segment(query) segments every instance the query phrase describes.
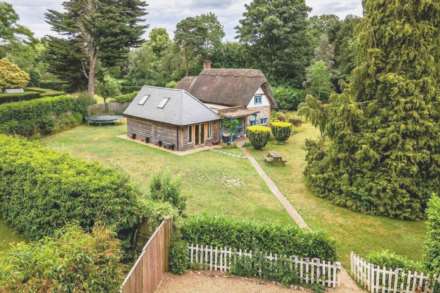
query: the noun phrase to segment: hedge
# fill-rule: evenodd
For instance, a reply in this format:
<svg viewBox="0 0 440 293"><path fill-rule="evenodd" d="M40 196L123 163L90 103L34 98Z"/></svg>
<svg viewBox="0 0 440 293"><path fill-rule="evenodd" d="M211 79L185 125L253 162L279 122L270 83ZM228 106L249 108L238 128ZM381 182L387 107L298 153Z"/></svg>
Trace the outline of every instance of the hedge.
<svg viewBox="0 0 440 293"><path fill-rule="evenodd" d="M0 104L10 103L15 102L25 101L37 99L44 97L50 97L63 95L65 93L58 91L50 90L38 88L27 88L25 92L23 93L4 93L0 94Z"/></svg>
<svg viewBox="0 0 440 293"><path fill-rule="evenodd" d="M0 105L0 133L15 134L29 137L37 135L47 135L82 123L83 119L87 112L87 107L92 102L84 98L78 98L71 96L60 96L56 97L50 97L27 101L4 104Z"/></svg>
<svg viewBox="0 0 440 293"><path fill-rule="evenodd" d="M288 122L276 121L275 121L271 123L271 127L272 133L275 139L279 142L285 142L290 138L292 131L292 124Z"/></svg>
<svg viewBox="0 0 440 293"><path fill-rule="evenodd" d="M440 197L436 196L433 196L429 204L428 213L428 232L426 246L426 263L427 269L431 272L435 274L440 275Z"/></svg>
<svg viewBox="0 0 440 293"><path fill-rule="evenodd" d="M0 260L0 291L5 292L117 292L123 279L123 267L120 262L121 256L120 243L109 230L99 226L95 228L91 234L84 233L78 226L70 226L57 233L57 237L44 239L36 242L15 244Z"/></svg>
<svg viewBox="0 0 440 293"><path fill-rule="evenodd" d="M128 103L132 101L136 96L138 92L133 92L128 94L117 96L111 99L115 102L122 103Z"/></svg>
<svg viewBox="0 0 440 293"><path fill-rule="evenodd" d="M265 147L269 140L271 131L269 127L258 125L254 125L256 126L251 126L246 129L246 134L250 142L255 149L259 150Z"/></svg>
<svg viewBox="0 0 440 293"><path fill-rule="evenodd" d="M243 221L239 221L218 217L197 216L189 218L185 220L181 228L182 238L189 243L195 244L208 245L219 247L228 247L255 251L272 252L280 255L319 258L324 260L333 261L337 260L336 247L334 241L330 239L324 234L320 232L306 232L295 226L278 225L268 224L260 224Z"/></svg>
<svg viewBox="0 0 440 293"><path fill-rule="evenodd" d="M418 262L413 261L403 256L398 255L393 252L386 250L383 251L375 252L369 254L366 259L371 263L381 267L386 267L386 268L395 270L398 269L402 269L406 271L419 272L423 272L424 270L423 264Z"/></svg>

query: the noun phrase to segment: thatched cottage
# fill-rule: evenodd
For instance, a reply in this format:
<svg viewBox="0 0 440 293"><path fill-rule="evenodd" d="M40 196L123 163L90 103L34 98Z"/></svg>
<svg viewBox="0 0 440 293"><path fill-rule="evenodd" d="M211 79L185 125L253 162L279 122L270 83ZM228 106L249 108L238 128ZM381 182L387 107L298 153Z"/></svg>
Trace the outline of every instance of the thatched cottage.
<svg viewBox="0 0 440 293"><path fill-rule="evenodd" d="M272 108L276 106L270 87L263 73L259 70L247 69L212 69L205 65L205 68L199 76L193 77L186 77L177 84L177 89L171 89L146 86L145 85L124 113L128 126L128 136L134 139L140 140L179 151L184 151L197 147L217 144L221 142L224 132L222 126L223 119L235 119L239 122L239 126L235 133L236 137L243 136L248 125L269 123Z"/></svg>

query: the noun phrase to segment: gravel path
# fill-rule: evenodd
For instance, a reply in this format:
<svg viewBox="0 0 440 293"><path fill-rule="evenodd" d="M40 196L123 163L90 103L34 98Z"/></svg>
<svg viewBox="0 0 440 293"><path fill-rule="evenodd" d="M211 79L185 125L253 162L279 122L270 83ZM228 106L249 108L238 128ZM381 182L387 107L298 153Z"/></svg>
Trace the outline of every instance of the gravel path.
<svg viewBox="0 0 440 293"><path fill-rule="evenodd" d="M203 272L189 272L182 276L177 276L169 274L164 278L156 293L239 293L309 293L310 291L302 288L294 289L285 288L271 283L263 282L258 280L241 278L225 276L220 274L216 274Z"/></svg>

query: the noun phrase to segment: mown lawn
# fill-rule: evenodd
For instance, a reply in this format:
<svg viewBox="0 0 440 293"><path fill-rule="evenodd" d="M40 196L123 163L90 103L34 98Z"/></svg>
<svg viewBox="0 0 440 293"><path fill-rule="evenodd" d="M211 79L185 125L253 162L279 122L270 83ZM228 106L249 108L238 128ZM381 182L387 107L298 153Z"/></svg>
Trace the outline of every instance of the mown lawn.
<svg viewBox="0 0 440 293"><path fill-rule="evenodd" d="M126 125L107 127L95 127L83 126L46 138L42 142L51 148L60 151L69 153L77 157L92 160L96 160L130 175L134 184L138 186L141 191L147 193L149 188L149 181L153 174L166 171L172 175L180 178L182 185L182 192L188 200L188 214L196 214L223 215L241 219L246 219L254 221L263 221L284 224L292 224L291 220L278 202L274 198L247 160L234 157L212 151L203 152L184 157L181 157L137 143L119 138L118 136L126 133ZM240 150L233 149L223 151L240 155Z"/></svg>
<svg viewBox="0 0 440 293"><path fill-rule="evenodd" d="M305 153L304 144L306 139L319 137L319 131L309 124L305 124L292 136L287 144L279 145L271 141L264 151L251 151L255 157L289 200L298 210L308 224L314 229L324 230L337 241L338 251L344 265L348 265L350 251L354 251L363 255L375 250L388 249L416 260L422 260L423 244L426 230L424 222L408 222L364 215L340 208L323 199L314 196L304 183L303 171L305 167ZM270 149L282 154L288 161L287 167L268 166L264 161L264 156Z"/></svg>
<svg viewBox="0 0 440 293"><path fill-rule="evenodd" d="M7 250L12 243L17 242L22 240L16 233L2 222L0 220L0 256L1 258L3 252Z"/></svg>

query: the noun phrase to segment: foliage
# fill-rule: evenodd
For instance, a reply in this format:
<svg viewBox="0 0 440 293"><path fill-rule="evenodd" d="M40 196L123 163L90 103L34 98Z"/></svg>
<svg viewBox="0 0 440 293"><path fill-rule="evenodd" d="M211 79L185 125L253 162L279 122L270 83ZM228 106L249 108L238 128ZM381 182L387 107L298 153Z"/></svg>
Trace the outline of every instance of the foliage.
<svg viewBox="0 0 440 293"><path fill-rule="evenodd" d="M89 101L70 96L60 96L56 97L49 97L27 101L4 104L0 105L0 132L8 134L16 134L29 137L37 135L47 135L82 123L84 117L85 117Z"/></svg>
<svg viewBox="0 0 440 293"><path fill-rule="evenodd" d="M271 123L271 130L273 135L278 142L286 142L290 137L291 136L293 127L291 123L287 122L275 121Z"/></svg>
<svg viewBox="0 0 440 293"><path fill-rule="evenodd" d="M210 245L216 247L228 247L247 250L270 252L288 256L315 257L331 261L336 260L336 249L333 241L323 234L319 232L307 232L300 230L297 226L265 224L257 224L253 222L240 221L236 221L225 218L217 217L198 216L187 219L181 228L183 239L189 243L206 245Z"/></svg>
<svg viewBox="0 0 440 293"><path fill-rule="evenodd" d="M429 205L428 214L428 232L426 246L426 268L431 272L437 275L440 275L440 198L437 196L433 196L431 200Z"/></svg>
<svg viewBox="0 0 440 293"><path fill-rule="evenodd" d="M123 268L120 263L121 255L119 241L115 239L113 233L100 226L96 226L90 234L84 232L77 226L69 226L57 232L55 238L46 238L36 242L15 244L5 257L0 258L0 287L7 292L118 292L123 278Z"/></svg>
<svg viewBox="0 0 440 293"><path fill-rule="evenodd" d="M170 255L169 268L172 273L180 275L184 273L189 267L188 248L188 243L184 241L180 240L175 240L174 242L173 240L170 250Z"/></svg>
<svg viewBox="0 0 440 293"><path fill-rule="evenodd" d="M216 49L221 46L221 42L225 35L223 27L214 13L208 13L193 17L189 17L184 19L177 24L175 34L175 43L179 48L183 56L183 60L185 68L186 75L188 75L190 71L190 63L193 62L200 64L207 59L211 59Z"/></svg>
<svg viewBox="0 0 440 293"><path fill-rule="evenodd" d="M328 199L339 205L361 212L403 219L424 219L428 201L432 194L440 194L440 135L439 64L438 43L440 39L440 4L427 0L417 2L404 0L384 5L380 0L371 0L366 2L366 14L361 27L359 65L354 73L353 82L342 94L334 96L326 110L325 123L321 123L321 130L329 137L329 143L309 145L305 174L315 194Z"/></svg>
<svg viewBox="0 0 440 293"><path fill-rule="evenodd" d="M76 222L85 229L90 231L96 222L100 222L115 229L120 237L133 231L133 227L138 224L140 215L140 205L137 201L138 192L130 184L126 177L112 170L104 168L95 163L89 163L74 159L69 156L48 150L36 143L2 135L0 139L1 144L0 153L0 207L2 219L12 227L29 239L38 239L48 235L52 235L57 228L61 228L68 223Z"/></svg>
<svg viewBox="0 0 440 293"><path fill-rule="evenodd" d="M41 94L37 92L31 91L26 91L23 93L17 93L9 94L3 93L5 94L0 94L0 104L23 101L37 99L41 97Z"/></svg>
<svg viewBox="0 0 440 293"><path fill-rule="evenodd" d="M309 94L318 98L322 101L328 101L328 100L333 89L332 81L332 77L327 64L323 61L317 61L307 68L307 73L306 90Z"/></svg>
<svg viewBox="0 0 440 293"><path fill-rule="evenodd" d="M180 215L184 214L186 207L186 199L181 195L180 186L180 182L172 180L171 176L167 174L156 174L152 179L150 185L150 195L152 199L157 201L168 202L178 210Z"/></svg>
<svg viewBox="0 0 440 293"><path fill-rule="evenodd" d="M22 88L26 87L29 82L30 78L28 74L20 69L18 66L12 63L6 59L0 59L0 89L9 88Z"/></svg>
<svg viewBox="0 0 440 293"><path fill-rule="evenodd" d="M293 111L297 110L299 105L305 100L305 90L289 87L273 87L273 95L277 103L279 111L280 110Z"/></svg>
<svg viewBox="0 0 440 293"><path fill-rule="evenodd" d="M269 127L258 125L254 125L256 126L251 126L246 129L246 134L253 147L258 150L260 150L264 148L269 140L270 136L271 130Z"/></svg>
<svg viewBox="0 0 440 293"><path fill-rule="evenodd" d="M246 5L246 11L243 16L237 29L238 37L241 43L247 46L250 58L255 66L267 74L270 80L276 81L277 84L287 84L296 87L301 87L305 78L305 69L309 64L312 57L312 50L310 41L307 35L307 16L310 11L304 0L275 0L271 1L259 0L253 0L251 3Z"/></svg>
<svg viewBox="0 0 440 293"><path fill-rule="evenodd" d="M106 74L105 74L102 80L98 84L97 91L99 95L103 97L104 101L104 103L107 103L107 99L110 98L121 95L121 86L118 80L114 78L110 75L108 73Z"/></svg>
<svg viewBox="0 0 440 293"><path fill-rule="evenodd" d="M119 103L128 103L132 101L136 96L138 93L139 92L135 92L127 94L123 95L120 95L112 98L113 101Z"/></svg>
<svg viewBox="0 0 440 293"><path fill-rule="evenodd" d="M140 44L143 33L147 26L143 24L147 4L141 0L90 0L85 3L81 0L69 0L62 3L64 11L49 10L46 14L46 18L53 31L64 36L65 38L50 37L52 41L57 41L58 46L52 46L51 51L54 60L66 65L59 57L64 56L71 57L65 61L74 61L75 67L80 70L88 81L88 94L93 97L95 93L95 81L98 62L105 67L119 66L127 57L130 48ZM63 78L63 71L55 72L59 78ZM71 48L65 45L72 44Z"/></svg>
<svg viewBox="0 0 440 293"><path fill-rule="evenodd" d="M247 68L252 67L250 63L248 50L246 46L237 42L227 42L220 45L214 48L214 52L212 56L213 68Z"/></svg>
<svg viewBox="0 0 440 293"><path fill-rule="evenodd" d="M414 272L424 272L423 264L408 259L408 258L398 255L388 250L382 250L384 251L370 253L367 257L367 261L381 267L385 267L388 269L401 269Z"/></svg>

